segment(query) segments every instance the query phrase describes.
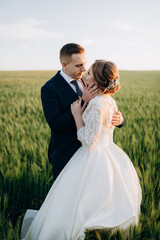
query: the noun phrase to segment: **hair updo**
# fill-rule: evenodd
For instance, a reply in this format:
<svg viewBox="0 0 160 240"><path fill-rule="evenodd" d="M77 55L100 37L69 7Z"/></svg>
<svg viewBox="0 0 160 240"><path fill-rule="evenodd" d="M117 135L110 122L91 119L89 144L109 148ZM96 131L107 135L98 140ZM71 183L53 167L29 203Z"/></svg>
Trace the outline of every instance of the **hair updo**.
<svg viewBox="0 0 160 240"><path fill-rule="evenodd" d="M102 60L97 60L93 63L92 68L92 70L94 78L98 85L101 91L105 94L110 93L108 94L113 94L118 91L120 87L119 78L119 74L117 68L117 67L113 62Z"/></svg>

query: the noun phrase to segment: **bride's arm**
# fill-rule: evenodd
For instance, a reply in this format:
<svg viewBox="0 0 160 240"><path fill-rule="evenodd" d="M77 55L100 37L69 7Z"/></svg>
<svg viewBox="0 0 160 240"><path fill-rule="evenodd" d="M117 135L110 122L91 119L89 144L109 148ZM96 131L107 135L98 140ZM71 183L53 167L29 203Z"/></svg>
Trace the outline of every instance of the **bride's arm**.
<svg viewBox="0 0 160 240"><path fill-rule="evenodd" d="M76 108L76 104L74 107L72 104L71 109L71 110L75 120L77 128L77 135L78 139L83 145L87 146L87 147L92 145L98 138L101 131L102 126L103 122L104 114L104 109L106 114L106 105L100 104L100 102L96 99L95 101L93 98L85 110L85 117L84 121L86 122L83 122L82 115L82 110L80 115L80 104L79 106L79 110L74 112L74 108ZM77 108L78 110L78 105Z"/></svg>
<svg viewBox="0 0 160 240"><path fill-rule="evenodd" d="M75 121L76 125L77 131L84 126L84 123L82 118L82 114L85 108L86 104L86 102L82 105L84 106L81 106L82 102L82 98L80 101L78 98L78 100L72 103L71 106L71 111Z"/></svg>

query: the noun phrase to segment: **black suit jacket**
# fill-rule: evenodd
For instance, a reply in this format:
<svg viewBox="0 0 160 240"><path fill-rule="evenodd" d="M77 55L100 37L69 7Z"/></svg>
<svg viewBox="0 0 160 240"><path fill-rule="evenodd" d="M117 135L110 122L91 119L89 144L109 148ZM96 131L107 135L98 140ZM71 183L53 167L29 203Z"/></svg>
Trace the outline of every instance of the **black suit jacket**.
<svg viewBox="0 0 160 240"><path fill-rule="evenodd" d="M77 138L77 132L75 122L72 114L70 108L71 103L72 103L78 99L78 95L76 93L61 75L59 70L56 75L47 82L44 85L41 89L41 97L44 114L48 124L49 124L51 131L51 138L49 146L48 153L49 160L52 164L52 168L54 179L58 176L61 171L73 155L81 146L81 142ZM118 126L119 128L124 124Z"/></svg>
<svg viewBox="0 0 160 240"><path fill-rule="evenodd" d="M48 153L49 160L52 164L52 168L54 179L58 176L61 171L73 155L78 149L81 145L80 141L77 138L77 134L76 127L73 116L71 112L70 107L71 103L72 103L78 99L78 96L74 90L70 86L62 76L61 76L59 71L54 77L44 84L44 85L41 89L41 97L44 114L47 121L51 129L51 138L49 146Z"/></svg>

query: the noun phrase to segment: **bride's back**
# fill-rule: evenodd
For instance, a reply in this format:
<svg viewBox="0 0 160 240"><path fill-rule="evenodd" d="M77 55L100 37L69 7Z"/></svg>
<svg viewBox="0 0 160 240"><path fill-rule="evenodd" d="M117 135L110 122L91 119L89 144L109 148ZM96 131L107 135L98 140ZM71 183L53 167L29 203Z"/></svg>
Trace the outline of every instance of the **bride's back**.
<svg viewBox="0 0 160 240"><path fill-rule="evenodd" d="M94 143L94 147L96 143L96 146L100 144L102 146L113 142L113 133L114 127L111 123L112 118L113 114L117 111L117 107L115 102L111 96L109 95L101 94L92 99L88 105L82 116L85 124L86 132L88 139L91 135L95 135Z"/></svg>

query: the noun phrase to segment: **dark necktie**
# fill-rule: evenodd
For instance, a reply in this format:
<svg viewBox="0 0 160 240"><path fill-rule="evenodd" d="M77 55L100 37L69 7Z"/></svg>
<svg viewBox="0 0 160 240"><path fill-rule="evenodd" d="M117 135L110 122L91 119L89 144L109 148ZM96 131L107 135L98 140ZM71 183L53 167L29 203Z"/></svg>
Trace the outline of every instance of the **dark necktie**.
<svg viewBox="0 0 160 240"><path fill-rule="evenodd" d="M78 84L77 81L78 80L72 80L71 83L75 86L77 94L78 94L78 96L82 97L82 93L81 89L80 89Z"/></svg>

